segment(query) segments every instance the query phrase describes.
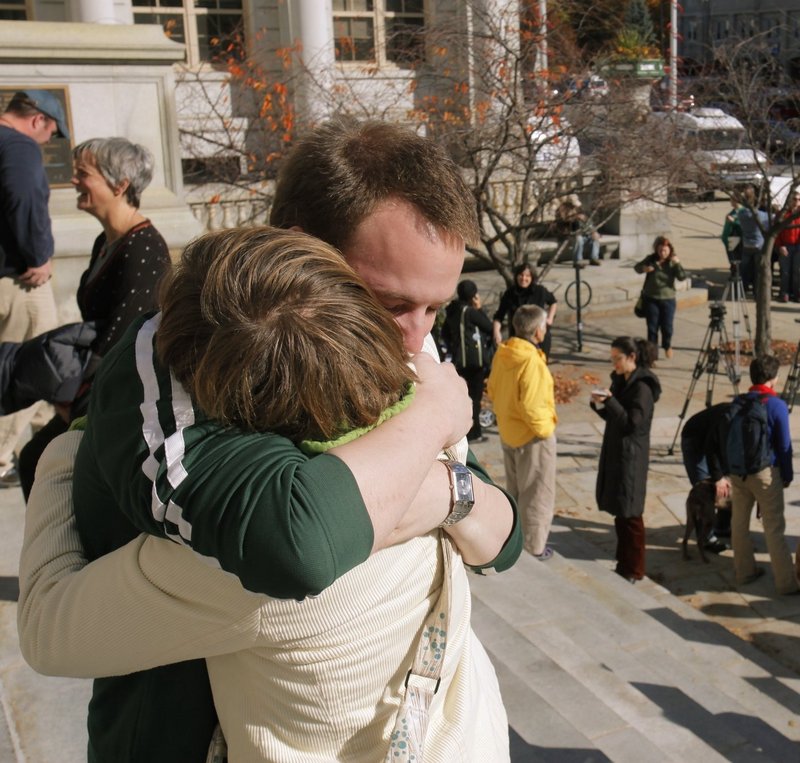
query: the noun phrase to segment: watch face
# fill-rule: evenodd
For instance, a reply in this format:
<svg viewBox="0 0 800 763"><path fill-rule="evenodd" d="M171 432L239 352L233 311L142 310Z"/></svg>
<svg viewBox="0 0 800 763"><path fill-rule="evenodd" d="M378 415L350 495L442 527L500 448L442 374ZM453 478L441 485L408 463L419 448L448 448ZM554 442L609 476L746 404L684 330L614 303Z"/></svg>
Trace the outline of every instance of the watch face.
<svg viewBox="0 0 800 763"><path fill-rule="evenodd" d="M454 473L457 496L459 500L473 500L473 492L471 475L467 473Z"/></svg>

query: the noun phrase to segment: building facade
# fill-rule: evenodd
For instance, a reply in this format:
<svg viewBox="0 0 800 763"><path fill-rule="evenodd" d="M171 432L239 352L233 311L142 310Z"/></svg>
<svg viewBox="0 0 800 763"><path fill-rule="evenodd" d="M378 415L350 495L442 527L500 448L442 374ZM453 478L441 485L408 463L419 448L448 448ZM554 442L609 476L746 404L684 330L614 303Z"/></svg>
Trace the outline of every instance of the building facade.
<svg viewBox="0 0 800 763"><path fill-rule="evenodd" d="M680 50L682 59L708 65L714 61L714 52L721 47L749 39L755 40L764 53L775 58L790 76L800 80L800 4L795 0L683 0L679 27L682 40Z"/></svg>

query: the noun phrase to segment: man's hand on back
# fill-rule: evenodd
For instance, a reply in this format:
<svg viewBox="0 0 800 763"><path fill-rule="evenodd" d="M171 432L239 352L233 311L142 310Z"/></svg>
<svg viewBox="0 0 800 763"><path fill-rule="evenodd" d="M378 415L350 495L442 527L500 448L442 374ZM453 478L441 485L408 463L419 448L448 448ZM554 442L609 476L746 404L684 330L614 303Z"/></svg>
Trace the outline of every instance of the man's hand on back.
<svg viewBox="0 0 800 763"><path fill-rule="evenodd" d="M42 285L50 279L52 271L51 261L49 259L44 265L29 268L19 276L19 280L26 286L37 287Z"/></svg>

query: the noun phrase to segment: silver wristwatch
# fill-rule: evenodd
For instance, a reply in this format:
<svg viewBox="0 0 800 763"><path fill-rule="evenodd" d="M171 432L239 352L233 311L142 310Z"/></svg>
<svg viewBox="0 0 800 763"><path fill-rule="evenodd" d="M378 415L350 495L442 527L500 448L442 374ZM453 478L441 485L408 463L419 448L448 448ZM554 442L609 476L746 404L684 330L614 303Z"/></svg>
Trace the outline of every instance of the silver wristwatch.
<svg viewBox="0 0 800 763"><path fill-rule="evenodd" d="M449 471L452 498L451 511L439 527L445 527L453 525L467 517L473 508L474 502L473 480L472 473L464 464L453 460L442 461Z"/></svg>

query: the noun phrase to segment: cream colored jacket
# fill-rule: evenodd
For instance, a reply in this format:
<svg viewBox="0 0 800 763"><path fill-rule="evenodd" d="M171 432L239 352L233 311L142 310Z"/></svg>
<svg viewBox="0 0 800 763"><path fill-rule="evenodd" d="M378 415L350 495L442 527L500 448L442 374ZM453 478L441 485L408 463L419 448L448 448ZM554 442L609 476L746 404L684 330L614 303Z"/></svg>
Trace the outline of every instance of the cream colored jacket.
<svg viewBox="0 0 800 763"><path fill-rule="evenodd" d="M206 657L216 705L232 763L255 761L347 761L373 763L383 758L421 626L441 587L442 565L440 546L434 533L375 554L320 595L302 602L278 600L244 591L237 578L208 565L186 547L145 535L86 566L73 516L71 496L72 471L81 433L73 432L57 438L43 454L28 509L21 563L18 623L22 653L35 670L50 675L93 677L120 674L199 657ZM453 604L441 686L434 700L426 747L425 763L493 762L509 760L507 722L493 668L470 627L470 596L464 568L458 557L453 570Z"/></svg>

